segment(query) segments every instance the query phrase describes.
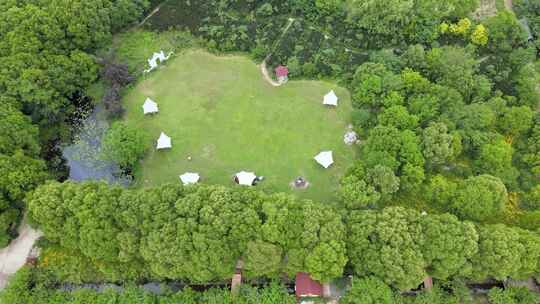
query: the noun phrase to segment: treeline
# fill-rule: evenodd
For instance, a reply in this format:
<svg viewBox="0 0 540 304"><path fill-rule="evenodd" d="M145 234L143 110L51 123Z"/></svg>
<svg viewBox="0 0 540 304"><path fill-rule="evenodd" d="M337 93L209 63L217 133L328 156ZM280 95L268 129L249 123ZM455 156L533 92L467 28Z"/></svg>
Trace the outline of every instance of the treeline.
<svg viewBox="0 0 540 304"><path fill-rule="evenodd" d="M39 187L28 199L29 214L53 244L45 247L38 266L53 271L61 281L134 281L151 278L159 280L170 279L192 282L217 282L230 279L239 260L243 261L243 273L248 278L275 278L284 273L291 277L298 271L308 272L322 283L349 273L359 276L375 276L394 288L405 290L417 287L427 275L443 280L459 277L475 280L531 277L540 274L540 237L531 231L500 225L475 225L449 214L425 214L399 207L391 207L380 210L360 210L350 211L281 194L266 194L253 190L231 189L220 186L205 186L185 187L169 184L154 188L131 190L99 183L61 183L53 182Z"/></svg>
<svg viewBox="0 0 540 304"><path fill-rule="evenodd" d="M453 213L460 218L477 222L505 223L533 230L540 228L540 177L538 169L540 158L540 117L536 111L539 101L539 94L535 84L538 78L532 63L533 54L520 43L522 34L515 18L509 13L502 13L488 21L491 36L485 47L490 47L523 52L522 60L484 66L487 61L515 55L501 51L496 59L487 54L483 62L475 58L475 49L454 45L427 49L420 45L411 45L401 54L383 50L373 53L368 61L359 66L351 84L354 104L353 123L364 140L361 145L361 157L342 181L340 196L349 209L399 204L423 210ZM461 22L454 25L457 32L465 30L470 24ZM505 76L500 79L498 70Z"/></svg>
<svg viewBox="0 0 540 304"><path fill-rule="evenodd" d="M122 304L137 304L141 303L154 304L180 303L185 304L288 304L296 303L295 297L288 292L292 292L273 282L258 288L252 287L246 284L242 285L236 293L232 293L227 289L212 288L204 291L194 291L188 288L175 292L161 286L158 291L151 292L131 284L121 287L97 290L90 289L68 290L57 289L56 283L47 271L36 268L25 267L12 277L6 289L0 292L0 301L5 304L38 304L43 303L54 304L97 303ZM339 301L344 304L470 304L477 303L470 291L462 281L454 281L436 285L432 290L420 292L414 296L404 295L392 289L378 278L370 276L363 278L353 278L351 287ZM488 292L487 297L490 304L538 304L539 296L523 287L509 287L504 289L494 288ZM317 303L324 303L316 299L312 299Z"/></svg>
<svg viewBox="0 0 540 304"><path fill-rule="evenodd" d="M13 235L23 207L22 199L27 192L48 178L65 179L67 170L57 145L69 139L71 134L70 125L76 117L75 113L84 105L86 88L98 78L98 66L92 52L110 41L113 32L136 20L148 5L146 0L129 1L121 0L82 0L78 1L46 0L29 1L5 0L0 2L0 58L2 65L0 72L0 101L2 105L0 112L0 194L0 248L5 246Z"/></svg>
<svg viewBox="0 0 540 304"><path fill-rule="evenodd" d="M288 294L286 289L279 285L272 284L260 289L244 286L235 295L228 290L218 289L212 289L202 292L197 292L187 288L177 292L165 291L159 295L148 292L132 285L127 287L120 291L110 289L100 292L89 289L83 289L75 291L67 291L57 290L47 273L42 271L29 268L23 268L12 278L6 290L0 293L0 301L5 304L68 304L91 303L126 304L171 304L175 303L190 304L264 304L293 304L297 302L294 296Z"/></svg>

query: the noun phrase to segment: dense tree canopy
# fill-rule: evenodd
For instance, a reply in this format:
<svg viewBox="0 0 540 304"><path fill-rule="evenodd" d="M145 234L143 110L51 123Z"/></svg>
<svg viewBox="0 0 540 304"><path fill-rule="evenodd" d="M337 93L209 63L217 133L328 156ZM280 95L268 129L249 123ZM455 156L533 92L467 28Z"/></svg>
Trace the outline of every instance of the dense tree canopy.
<svg viewBox="0 0 540 304"><path fill-rule="evenodd" d="M37 189L28 202L32 218L42 225L43 230L49 240L76 251L93 261L110 264L110 272L127 271L128 265L139 265L139 272L149 270L152 276L175 279L181 278L195 282L205 282L230 277L239 258L245 260L247 270L258 275L271 276L285 271L292 275L299 271L308 271L316 280L325 281L340 276L347 261L344 239L345 235L344 226L340 217L332 208L280 194L267 196L256 192L231 190L220 186L190 187L167 185L157 188L141 190L127 190L98 183L50 183ZM273 254L262 262L260 254Z"/></svg>
<svg viewBox="0 0 540 304"><path fill-rule="evenodd" d="M168 279L203 283L228 279L240 259L249 278L272 277L304 271L323 283L347 273L358 277L345 301L349 303L393 303L390 287L403 290L417 287L426 274L443 281L459 276L477 280L531 277L540 274L540 214L540 129L536 112L539 99L535 46L527 41L526 33L514 14L505 10L485 19L465 19L479 4L474 0L428 1L318 1L222 1L184 1L179 11L191 16L189 27L204 38L210 50L249 52L257 61L267 57L268 66L287 64L293 78L337 78L350 88L353 99L353 125L361 139L358 159L342 180L337 205L325 205L291 196L212 186L165 185L144 189L126 189L101 183L47 183L28 196L29 214L45 233L48 241L39 267L53 271L62 280L75 282ZM37 142L51 142L70 133L64 128L90 84L98 78L97 49L108 45L114 32L137 20L149 4L147 0L35 1L8 0L0 2L0 101L5 105L0 112L0 172L0 226L0 247L6 244L22 209L24 197L49 177L46 164L38 158L47 153ZM125 168L132 168L144 154L143 135L116 123L105 140L105 155ZM529 17L534 37L538 38L538 0L516 1L517 15ZM133 80L123 65L108 65L100 75L113 86L127 84ZM440 289L410 301L414 303L459 303ZM121 117L120 88L108 91L104 100L113 117ZM212 303L228 298L216 290L212 295L176 294L177 299ZM60 293L52 296L74 303L87 297L106 301L108 296L83 292L74 296ZM294 301L280 291L253 299L259 303ZM493 292L492 301L521 299L526 296ZM125 295L156 302L156 298L136 292ZM28 290L18 295L35 301ZM525 230L500 224L517 224Z"/></svg>

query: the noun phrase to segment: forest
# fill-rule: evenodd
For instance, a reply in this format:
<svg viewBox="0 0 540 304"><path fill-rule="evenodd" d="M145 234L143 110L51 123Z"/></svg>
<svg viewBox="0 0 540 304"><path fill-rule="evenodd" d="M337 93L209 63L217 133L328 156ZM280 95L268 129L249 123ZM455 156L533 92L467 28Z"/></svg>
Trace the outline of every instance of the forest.
<svg viewBox="0 0 540 304"><path fill-rule="evenodd" d="M22 270L0 297L3 303L60 303L82 303L100 297L121 303L136 303L135 298L148 297L148 303L175 303L178 299L214 303L212 297L230 297L219 290L199 294L185 291L159 299L132 287L127 294L65 293L50 288L66 283L136 283L150 281L179 281L187 283L219 283L231 278L238 260L245 262L244 275L252 282L288 281L299 270L324 283L350 274L357 279L343 303L465 303L464 284L472 282L540 279L540 152L539 75L540 0L515 0L512 8L499 7L497 12L478 18L473 14L481 3L474 0L393 0L389 1L319 0L284 1L272 0L153 1L139 0L5 0L0 3L0 98L0 207L0 249L17 236L16 228L26 214L30 224L42 230L41 255L34 268ZM354 108L350 120L361 140L357 158L342 178L334 201L304 200L291 195L212 185L189 187L173 184L144 188L116 186L94 181L79 183L68 181L68 167L58 147L73 140L76 122L96 104L103 102L112 121L122 115L121 95L141 78L130 54L114 51L115 37L127 33L159 4L160 10L138 30L178 37L178 49L197 45L217 54L239 53L270 66L287 65L290 78L334 80L350 91ZM115 140L136 142L120 152L110 133L109 157L122 162L125 175L137 169L138 162L144 153L135 130L125 130ZM245 291L245 298L232 303L286 303L290 300L280 286L271 285L266 289ZM489 303L536 303L534 296L520 289L490 290ZM400 292L416 289L427 275L435 278L436 292L412 298L398 296ZM92 100L90 90L98 82L109 88L102 100ZM370 291L377 300L361 299ZM26 288L24 301L17 298Z"/></svg>

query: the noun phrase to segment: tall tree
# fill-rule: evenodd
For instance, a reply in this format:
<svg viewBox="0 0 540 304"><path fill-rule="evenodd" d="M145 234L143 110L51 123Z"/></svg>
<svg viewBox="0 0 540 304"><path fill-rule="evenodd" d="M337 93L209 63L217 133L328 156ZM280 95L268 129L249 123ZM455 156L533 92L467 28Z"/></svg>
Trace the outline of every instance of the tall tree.
<svg viewBox="0 0 540 304"><path fill-rule="evenodd" d="M456 196L452 202L453 211L462 218L478 221L485 221L499 216L504 209L508 199L506 188L499 178L488 175L472 176L462 182L458 188Z"/></svg>
<svg viewBox="0 0 540 304"><path fill-rule="evenodd" d="M384 208L381 212L373 211L352 211L347 218L348 238L347 250L351 264L356 274L360 276L376 276L389 285L405 290L417 287L422 281L426 275L426 264L423 257L421 245L424 241L421 225L419 221L420 216L417 212L398 207Z"/></svg>

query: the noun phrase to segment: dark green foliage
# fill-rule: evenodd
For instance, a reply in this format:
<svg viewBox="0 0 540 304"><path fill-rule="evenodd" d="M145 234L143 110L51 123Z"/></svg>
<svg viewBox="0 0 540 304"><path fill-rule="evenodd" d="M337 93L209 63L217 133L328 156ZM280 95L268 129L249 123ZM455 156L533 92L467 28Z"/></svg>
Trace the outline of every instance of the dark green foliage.
<svg viewBox="0 0 540 304"><path fill-rule="evenodd" d="M490 277L500 280L504 280L508 277L519 278L523 278L529 276L537 270L540 253L540 238L536 234L516 228L507 227L499 224L499 225L482 226L478 228L479 240L478 246L479 246L478 254L473 258L473 269L472 278L476 280L483 280Z"/></svg>
<svg viewBox="0 0 540 304"><path fill-rule="evenodd" d="M427 270L430 275L436 279L445 280L457 276L470 276L472 273L472 259L477 254L478 248L478 235L473 224L469 222L461 222L455 216L448 214L439 215L423 216L421 219L425 241L423 245L422 252L427 265Z"/></svg>
<svg viewBox="0 0 540 304"><path fill-rule="evenodd" d="M382 281L375 277L366 277L364 278L353 279L351 288L344 297L340 299L340 303L349 304L394 304L394 296L391 288Z"/></svg>
<svg viewBox="0 0 540 304"><path fill-rule="evenodd" d="M496 288L490 290L488 294L490 304L536 304L540 299L538 295L530 291L524 287L512 287L504 289Z"/></svg>
<svg viewBox="0 0 540 304"><path fill-rule="evenodd" d="M281 248L275 245L261 241L248 242L244 258L245 265L243 269L246 276L249 277L278 277L282 269L282 262L283 256Z"/></svg>
<svg viewBox="0 0 540 304"><path fill-rule="evenodd" d="M506 188L502 182L498 178L488 175L479 175L481 176L471 177L463 181L458 189L455 197L452 201L452 208L461 218L478 221L483 221L495 218L501 214L505 207L508 198Z"/></svg>
<svg viewBox="0 0 540 304"><path fill-rule="evenodd" d="M15 223L18 217L19 213L18 209L12 207L5 198L0 198L0 248L7 246L9 241L11 237L9 233L12 227L13 223Z"/></svg>
<svg viewBox="0 0 540 304"><path fill-rule="evenodd" d="M432 290L420 292L417 296L413 297L401 297L402 302L398 303L411 304L472 304L473 302L469 294L461 295L454 292L450 292L442 286L436 286ZM453 288L453 286L443 286L448 287ZM467 293L469 292L467 289Z"/></svg>
<svg viewBox="0 0 540 304"><path fill-rule="evenodd" d="M107 131L104 137L102 145L102 157L107 160L114 162L123 168L129 170L133 169L144 155L148 148L148 142L146 134L142 130L125 124L121 122L115 122Z"/></svg>
<svg viewBox="0 0 540 304"><path fill-rule="evenodd" d="M284 270L293 275L299 271L309 272L316 280L325 281L340 276L347 261L344 240L345 229L340 217L332 208L280 194L268 196L257 192L227 189L219 186L183 187L179 185L166 185L156 188L136 190L128 190L99 183L50 183L37 189L28 200L30 215L40 225L48 240L68 249L72 252L58 251L79 260L88 259L106 280L137 279L146 276L204 282L229 278L240 258L245 259L246 269L256 275L274 276ZM60 275L68 279L84 280L69 272L68 268L63 268ZM50 253L54 257L54 249Z"/></svg>
<svg viewBox="0 0 540 304"><path fill-rule="evenodd" d="M25 267L18 272L10 281L9 285L0 295L0 301L4 304L69 304L92 303L127 304L165 304L169 303L196 304L278 304L292 304L296 303L295 297L287 293L285 288L275 283L270 284L259 289L243 285L236 296L227 289L212 289L202 292L195 292L188 287L180 291L174 293L170 291L159 295L151 293L131 284L121 287L121 290L107 289L101 292L90 289L83 289L72 291L63 291L54 289L54 282L49 279L47 272Z"/></svg>
<svg viewBox="0 0 540 304"><path fill-rule="evenodd" d="M0 108L0 153L5 154L11 154L20 149L24 151L27 156L36 157L40 154L40 149L38 135L38 128L32 125L30 119L22 113L13 107L9 106Z"/></svg>
<svg viewBox="0 0 540 304"><path fill-rule="evenodd" d="M443 123L433 123L424 129L422 136L422 151L427 163L431 166L437 166L445 164L453 158L456 151L455 147L454 138L451 134L449 134L447 126Z"/></svg>
<svg viewBox="0 0 540 304"><path fill-rule="evenodd" d="M348 256L356 274L360 276L376 276L389 285L402 290L407 290L417 287L426 275L426 264L423 257L421 245L423 241L422 228L418 220L420 216L417 212L401 208L386 208L382 212L372 211L352 211L347 218L348 238Z"/></svg>
<svg viewBox="0 0 540 304"><path fill-rule="evenodd" d="M478 174L489 174L500 178L508 187L515 188L518 175L519 174L517 169L513 167L512 163L514 150L510 144L502 140L497 140L497 141L483 145L480 149L478 157L476 161L476 166Z"/></svg>

